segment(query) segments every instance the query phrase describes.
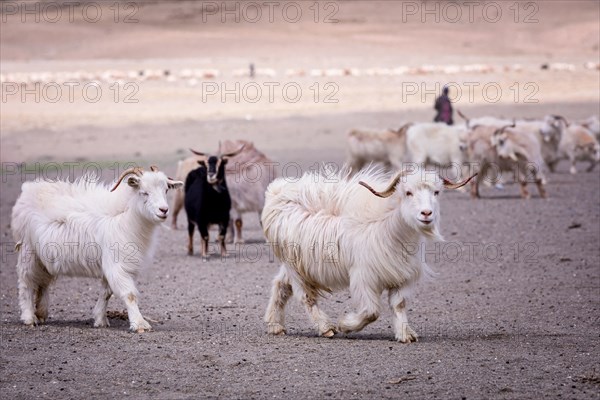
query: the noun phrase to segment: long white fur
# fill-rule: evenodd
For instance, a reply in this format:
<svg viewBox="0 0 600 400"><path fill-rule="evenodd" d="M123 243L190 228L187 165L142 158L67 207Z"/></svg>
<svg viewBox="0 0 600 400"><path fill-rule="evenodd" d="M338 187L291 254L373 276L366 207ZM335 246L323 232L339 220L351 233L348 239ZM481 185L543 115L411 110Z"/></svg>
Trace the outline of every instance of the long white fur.
<svg viewBox="0 0 600 400"><path fill-rule="evenodd" d="M420 164L427 162L440 166L447 166L451 164L455 166L461 166L464 161L467 141L467 128L462 125L455 125L451 126L444 123L427 122L414 124L406 131L407 139L407 149L410 155L410 161Z"/></svg>
<svg viewBox="0 0 600 400"><path fill-rule="evenodd" d="M398 183L396 192L388 198L377 197L358 183L363 180L377 190L383 190L389 183L390 177L380 170L368 168L351 177L343 171L333 180L317 173L307 173L295 183L279 178L268 187L262 218L263 227L268 241L283 264L273 283L272 295L265 316L270 334L284 334L284 306L292 293L304 303L321 336L331 336L339 329L345 332L358 331L378 317L380 310L380 296L384 290L389 290L390 304L394 312L394 328L396 339L402 342L415 341L417 336L407 323L405 305L406 292L422 275L430 275L431 271L418 251L427 240L442 240L439 230L439 206L436 193L442 189L441 179L433 173L425 174L419 169ZM359 311L347 315L340 320L338 326L333 325L316 304L320 293L348 288ZM431 224L426 225L418 220L422 211L431 212Z"/></svg>
<svg viewBox="0 0 600 400"><path fill-rule="evenodd" d="M385 131L379 131L368 129L355 129L349 132L347 136L347 163L350 167L353 173L355 173L367 165L373 163L380 163L389 168L400 169L406 153L406 143L405 130L404 127L396 131L389 129Z"/></svg>
<svg viewBox="0 0 600 400"><path fill-rule="evenodd" d="M11 225L19 253L17 266L21 319L25 324L32 325L46 321L48 314L48 286L60 275L102 278L104 290L94 309L94 327L108 326L106 311L107 303L113 292L124 301L127 306L131 329L135 331L147 330L151 328L141 315L137 303L139 295L134 279L138 272L152 257L156 227L165 220L168 210L166 196L167 188L181 186L181 182L170 181L162 172L146 172L140 177L132 176L113 192L103 184L96 184L93 177L82 177L73 183L61 181L53 182L41 180L23 183L22 192L13 209Z"/></svg>
<svg viewBox="0 0 600 400"><path fill-rule="evenodd" d="M347 138L348 156L348 163L354 172L359 170L366 165L373 162L378 162L395 169L401 169L403 162L412 162L420 164L428 163L440 166L454 165L461 167L464 161L467 142L467 128L461 125L451 126L444 123L414 123L403 127L398 131L389 130L382 132L363 130L354 130L349 133Z"/></svg>

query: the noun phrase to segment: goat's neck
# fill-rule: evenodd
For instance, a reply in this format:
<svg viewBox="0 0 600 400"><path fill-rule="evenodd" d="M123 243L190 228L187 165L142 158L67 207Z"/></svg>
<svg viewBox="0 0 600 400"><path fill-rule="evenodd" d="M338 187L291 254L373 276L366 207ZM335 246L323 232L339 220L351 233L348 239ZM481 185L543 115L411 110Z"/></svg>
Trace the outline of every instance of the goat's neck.
<svg viewBox="0 0 600 400"><path fill-rule="evenodd" d="M145 248L151 245L157 223L149 220L134 206L130 205L125 212L120 215L119 224L124 232L127 232L136 244Z"/></svg>
<svg viewBox="0 0 600 400"><path fill-rule="evenodd" d="M388 239L388 243L393 243L397 245L410 247L411 246L419 246L422 241L425 240L423 233L419 231L413 226L406 222L401 213L400 209L394 209L391 213L384 221L384 228L381 230L390 236L384 240Z"/></svg>

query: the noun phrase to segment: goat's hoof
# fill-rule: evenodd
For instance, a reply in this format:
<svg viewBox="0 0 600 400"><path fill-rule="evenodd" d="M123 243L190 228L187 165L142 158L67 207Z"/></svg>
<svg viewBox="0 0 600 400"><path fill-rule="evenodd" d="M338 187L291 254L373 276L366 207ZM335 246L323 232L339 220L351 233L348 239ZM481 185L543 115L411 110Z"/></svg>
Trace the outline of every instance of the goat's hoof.
<svg viewBox="0 0 600 400"><path fill-rule="evenodd" d="M33 317L22 318L22 321L24 324L25 325L33 327L37 326L39 323L39 321L37 317L35 316L31 316Z"/></svg>
<svg viewBox="0 0 600 400"><path fill-rule="evenodd" d="M410 327L406 327L400 334L396 335L396 340L402 343L406 343L417 342L418 340L418 336L415 331L411 328Z"/></svg>
<svg viewBox="0 0 600 400"><path fill-rule="evenodd" d="M268 326L268 334L281 336L286 335L286 331L284 326L280 324L276 323L269 323Z"/></svg>
<svg viewBox="0 0 600 400"><path fill-rule="evenodd" d="M193 256L193 251L188 250L187 255L189 256Z"/></svg>
<svg viewBox="0 0 600 400"><path fill-rule="evenodd" d="M245 240L243 239L236 239L235 242L235 244L244 244L245 242Z"/></svg>
<svg viewBox="0 0 600 400"><path fill-rule="evenodd" d="M151 331L152 329L151 325L147 322L147 321L143 320L141 321L136 323L132 323L130 326L130 331L131 331L135 333L142 333Z"/></svg>
<svg viewBox="0 0 600 400"><path fill-rule="evenodd" d="M94 322L94 327L97 328L105 328L110 326L110 324L108 318L104 318L104 320L98 320Z"/></svg>
<svg viewBox="0 0 600 400"><path fill-rule="evenodd" d="M332 328L321 334L322 337L330 338L334 336L337 332L338 331Z"/></svg>

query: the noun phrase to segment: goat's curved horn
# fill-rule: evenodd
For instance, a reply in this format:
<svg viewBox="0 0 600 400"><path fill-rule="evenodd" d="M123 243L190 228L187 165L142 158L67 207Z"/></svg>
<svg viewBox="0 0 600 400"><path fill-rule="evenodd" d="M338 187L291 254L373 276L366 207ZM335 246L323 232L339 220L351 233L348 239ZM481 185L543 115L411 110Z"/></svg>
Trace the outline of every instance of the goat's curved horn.
<svg viewBox="0 0 600 400"><path fill-rule="evenodd" d="M233 157L237 155L245 148L245 144L243 144L239 149L233 152L228 153L224 154L220 157L225 158Z"/></svg>
<svg viewBox="0 0 600 400"><path fill-rule="evenodd" d="M110 191L113 192L119 186L122 181L127 175L134 174L138 176L142 176L143 172L143 169L139 167L133 167L123 171L123 172L118 179L116 183Z"/></svg>
<svg viewBox="0 0 600 400"><path fill-rule="evenodd" d="M396 190L396 186L400 180L406 173L406 171L402 171L397 174L390 182L385 190L381 191L377 191L368 184L363 181L359 181L359 184L363 186L368 189L372 193L378 197L386 198L392 195Z"/></svg>
<svg viewBox="0 0 600 400"><path fill-rule="evenodd" d="M507 125L503 126L495 131L494 132L494 136L502 134L507 128L513 128L516 126L516 122L513 118L513 121L511 125Z"/></svg>
<svg viewBox="0 0 600 400"><path fill-rule="evenodd" d="M457 109L457 112L460 117L466 121L469 121L469 118L464 115L461 111Z"/></svg>
<svg viewBox="0 0 600 400"><path fill-rule="evenodd" d="M158 172L159 170L157 166L153 165L151 167L150 165L150 170L153 172Z"/></svg>
<svg viewBox="0 0 600 400"><path fill-rule="evenodd" d="M457 113L461 118L465 120L467 129L468 128L470 128L470 119L464 115L461 111L457 109Z"/></svg>
<svg viewBox="0 0 600 400"><path fill-rule="evenodd" d="M207 154L205 153L196 151L190 148L189 150L193 153L199 156L206 156Z"/></svg>
<svg viewBox="0 0 600 400"><path fill-rule="evenodd" d="M553 115L555 114L551 115L553 118L558 119L564 121L565 125L568 127L570 125L566 118L560 115Z"/></svg>
<svg viewBox="0 0 600 400"><path fill-rule="evenodd" d="M476 173L471 176L463 181L454 183L449 180L445 178L442 178L444 187L450 189L457 189L465 185L475 177L479 173Z"/></svg>

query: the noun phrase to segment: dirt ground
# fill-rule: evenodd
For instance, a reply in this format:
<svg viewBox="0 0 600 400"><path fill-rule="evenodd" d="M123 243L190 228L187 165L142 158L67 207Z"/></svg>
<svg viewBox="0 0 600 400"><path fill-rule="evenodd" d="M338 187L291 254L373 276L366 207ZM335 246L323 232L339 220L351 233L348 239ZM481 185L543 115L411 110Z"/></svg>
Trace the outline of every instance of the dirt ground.
<svg viewBox="0 0 600 400"><path fill-rule="evenodd" d="M111 328L93 329L91 311L100 292L99 281L61 277L51 289L50 321L36 328L20 325L10 213L23 181L37 178L71 178L96 170L107 183L126 163L155 164L171 175L189 147L215 151L220 139L247 138L277 162L277 173L293 177L324 162L344 163L345 133L356 127L389 128L410 121L431 121L434 85L450 81L488 83L497 81L504 93L499 102L490 102L478 91L471 102L466 94L455 104L468 115L527 117L560 114L574 120L600 113L600 73L583 67L585 61L599 62L600 3L594 2L534 2L538 23L521 23L534 10L525 3L501 2L504 17L494 24L479 16L475 22L440 23L404 13L409 2L321 2L320 20L337 5L337 24L314 23L310 2L299 3L306 17L294 24L277 17L275 23L221 23L219 14L203 13L202 2L147 2L128 9L120 2L120 20L134 9L138 24L114 23L110 3L102 3L105 17L92 24L75 15L75 22L21 22L21 16L3 8L0 42L2 75L56 71L157 68L214 68L223 72L215 82L250 83L250 78L237 78L233 71L254 62L260 67L275 69L277 76L259 81L296 82L309 94L311 84L337 83L339 103L316 102L309 96L294 104L278 98L273 102L204 101L197 86L164 80L139 82L138 103L126 104L106 98L94 105L82 99L38 102L16 96L3 98L0 111L2 175L0 186L0 398L114 398L120 396L166 399L197 398L600 398L600 171L570 175L565 161L549 176L548 199L540 199L532 186L533 199L520 200L518 186L508 183L503 191L484 186L482 200L471 200L465 192L442 194L442 232L447 242L428 247L427 260L438 275L417 285L409 305L409 320L421 339L409 345L394 342L390 312L385 306L379 319L359 333L319 339L301 305L292 300L287 309L288 336L269 337L262 319L278 264L266 244L256 214L244 215L246 244L230 245L228 258L186 256L187 232L161 227L154 262L139 275L140 307L155 329L145 334L129 334L121 302L113 298L109 304ZM522 71L435 73L395 76L285 77L288 68L392 68L396 66L485 64L507 66L521 63ZM323 308L335 319L355 307L347 291L323 299ZM542 63L573 63L576 71L540 70ZM403 97L406 82L418 85L417 96ZM527 83L535 85L534 103L526 101ZM520 6L519 23L514 22L512 4ZM516 98L511 88L516 82L521 91Z"/></svg>

